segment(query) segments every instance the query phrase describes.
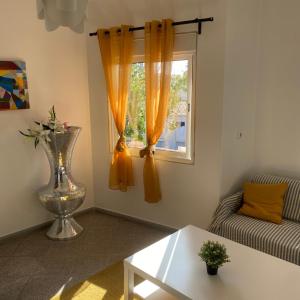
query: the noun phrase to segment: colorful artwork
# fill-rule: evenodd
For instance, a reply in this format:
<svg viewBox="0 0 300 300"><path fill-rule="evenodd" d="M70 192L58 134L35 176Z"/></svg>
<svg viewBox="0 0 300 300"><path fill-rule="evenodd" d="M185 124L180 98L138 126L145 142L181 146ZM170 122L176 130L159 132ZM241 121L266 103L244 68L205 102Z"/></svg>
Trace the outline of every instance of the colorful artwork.
<svg viewBox="0 0 300 300"><path fill-rule="evenodd" d="M29 109L29 101L27 81L26 70L25 62L19 61L0 61L0 110L6 110Z"/></svg>

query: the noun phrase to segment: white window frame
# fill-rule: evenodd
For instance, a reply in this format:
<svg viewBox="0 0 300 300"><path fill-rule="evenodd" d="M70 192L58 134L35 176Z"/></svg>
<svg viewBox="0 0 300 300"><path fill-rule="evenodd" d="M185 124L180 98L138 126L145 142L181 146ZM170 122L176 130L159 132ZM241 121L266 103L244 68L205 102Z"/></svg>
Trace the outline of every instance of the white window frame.
<svg viewBox="0 0 300 300"><path fill-rule="evenodd" d="M175 52L173 56L173 60L188 60L188 105L189 107L187 116L186 127L186 152L180 152L175 150L156 148L155 153L155 159L173 162L188 164L194 164L194 137L195 115L195 87L196 55L195 51L181 51L179 52ZM108 106L109 112L109 149L112 154L118 139L118 134L114 124L114 121L109 107ZM139 157L139 151L143 148L133 147L128 147L130 152L131 156L135 157ZM135 55L133 58L133 63L144 62L144 55Z"/></svg>

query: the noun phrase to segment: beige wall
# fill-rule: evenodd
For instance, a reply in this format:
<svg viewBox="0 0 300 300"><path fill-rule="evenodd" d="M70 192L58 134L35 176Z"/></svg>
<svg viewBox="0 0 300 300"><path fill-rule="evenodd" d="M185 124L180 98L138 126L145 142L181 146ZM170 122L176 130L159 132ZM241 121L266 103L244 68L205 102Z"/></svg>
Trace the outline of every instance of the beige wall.
<svg viewBox="0 0 300 300"><path fill-rule="evenodd" d="M256 126L255 122L256 112L258 66L260 29L260 17L261 9L260 0L228 0L226 12L226 33L224 87L223 113L222 136L222 164L221 187L221 198L239 189L241 184L255 172L254 168L255 162L255 134Z"/></svg>
<svg viewBox="0 0 300 300"><path fill-rule="evenodd" d="M215 22L203 25L203 34L198 37L198 45L196 94L195 165L188 165L162 161L158 161L163 197L162 202L155 204L149 204L144 201L142 180L143 160L134 157L134 167L136 186L126 193L109 190L107 185L109 168L111 157L108 145L108 113L104 79L99 56L99 52L96 38L87 38L92 130L94 173L95 198L97 206L155 222L178 227L190 223L203 227L207 227L219 199L220 188L222 117L223 84L224 68L225 13L226 1L221 0L207 1L186 0L176 1L130 1L130 5L124 1L101 1L91 0L89 4L89 30L93 31L97 28L103 26L110 26L122 23L143 24L145 20L158 19L169 17L178 20L190 19L199 16L206 17L215 16Z"/></svg>
<svg viewBox="0 0 300 300"><path fill-rule="evenodd" d="M256 153L257 169L263 172L300 177L300 67L300 61L299 57L300 49L300 37L299 33L300 23L299 14L300 6L300 2L296 0L289 0L285 1L275 0L264 0L262 8L262 17L259 79L257 109Z"/></svg>
<svg viewBox="0 0 300 300"><path fill-rule="evenodd" d="M6 235L46 221L51 217L40 204L36 195L37 189L48 182L49 170L46 157L40 148L35 151L31 141L27 141L18 134L18 130L28 128L33 120L46 119L49 108L54 104L61 119L82 127L83 129L75 149L73 164L74 178L88 186L88 192L86 202L82 208L92 206L93 202L92 170L90 128L89 99L87 76L86 52L85 37L74 33L67 29L62 29L49 33L45 31L43 22L38 20L36 16L36 0L11 0L9 1L1 1L0 20L1 36L0 59L18 59L26 61L29 89L29 93L31 109L19 111L0 111L0 118L0 236Z"/></svg>

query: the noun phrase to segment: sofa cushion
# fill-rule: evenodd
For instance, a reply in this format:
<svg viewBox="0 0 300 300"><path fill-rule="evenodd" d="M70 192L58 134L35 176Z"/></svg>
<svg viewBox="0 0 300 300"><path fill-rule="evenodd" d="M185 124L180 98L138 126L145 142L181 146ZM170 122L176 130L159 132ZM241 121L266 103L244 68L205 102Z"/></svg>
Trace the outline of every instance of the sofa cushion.
<svg viewBox="0 0 300 300"><path fill-rule="evenodd" d="M223 222L218 231L218 234L226 238L230 239L258 250L280 258L291 262L300 265L300 224L298 223L287 220L283 220L282 224L280 225L237 214L233 214Z"/></svg>
<svg viewBox="0 0 300 300"><path fill-rule="evenodd" d="M300 180L277 176L269 175L257 175L252 178L251 182L255 183L268 184L284 183L288 183L288 189L286 193L285 192L284 202L283 217L293 221L300 222Z"/></svg>
<svg viewBox="0 0 300 300"><path fill-rule="evenodd" d="M249 183L245 183L244 186L243 204L238 213L240 213L252 217L279 224L282 222L283 201L284 195L288 187L288 183L272 184L265 184Z"/></svg>

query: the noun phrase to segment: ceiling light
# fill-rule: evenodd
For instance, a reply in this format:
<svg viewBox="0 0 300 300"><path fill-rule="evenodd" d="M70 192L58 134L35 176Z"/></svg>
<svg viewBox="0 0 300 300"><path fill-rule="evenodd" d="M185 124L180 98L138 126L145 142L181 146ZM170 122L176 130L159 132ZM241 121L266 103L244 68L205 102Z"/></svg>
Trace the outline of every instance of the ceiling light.
<svg viewBox="0 0 300 300"><path fill-rule="evenodd" d="M37 10L39 19L45 20L45 26L47 31L52 31L56 29L60 26L68 27L72 30L78 33L83 33L84 29L84 22L86 18L86 12L88 0L37 0Z"/></svg>

